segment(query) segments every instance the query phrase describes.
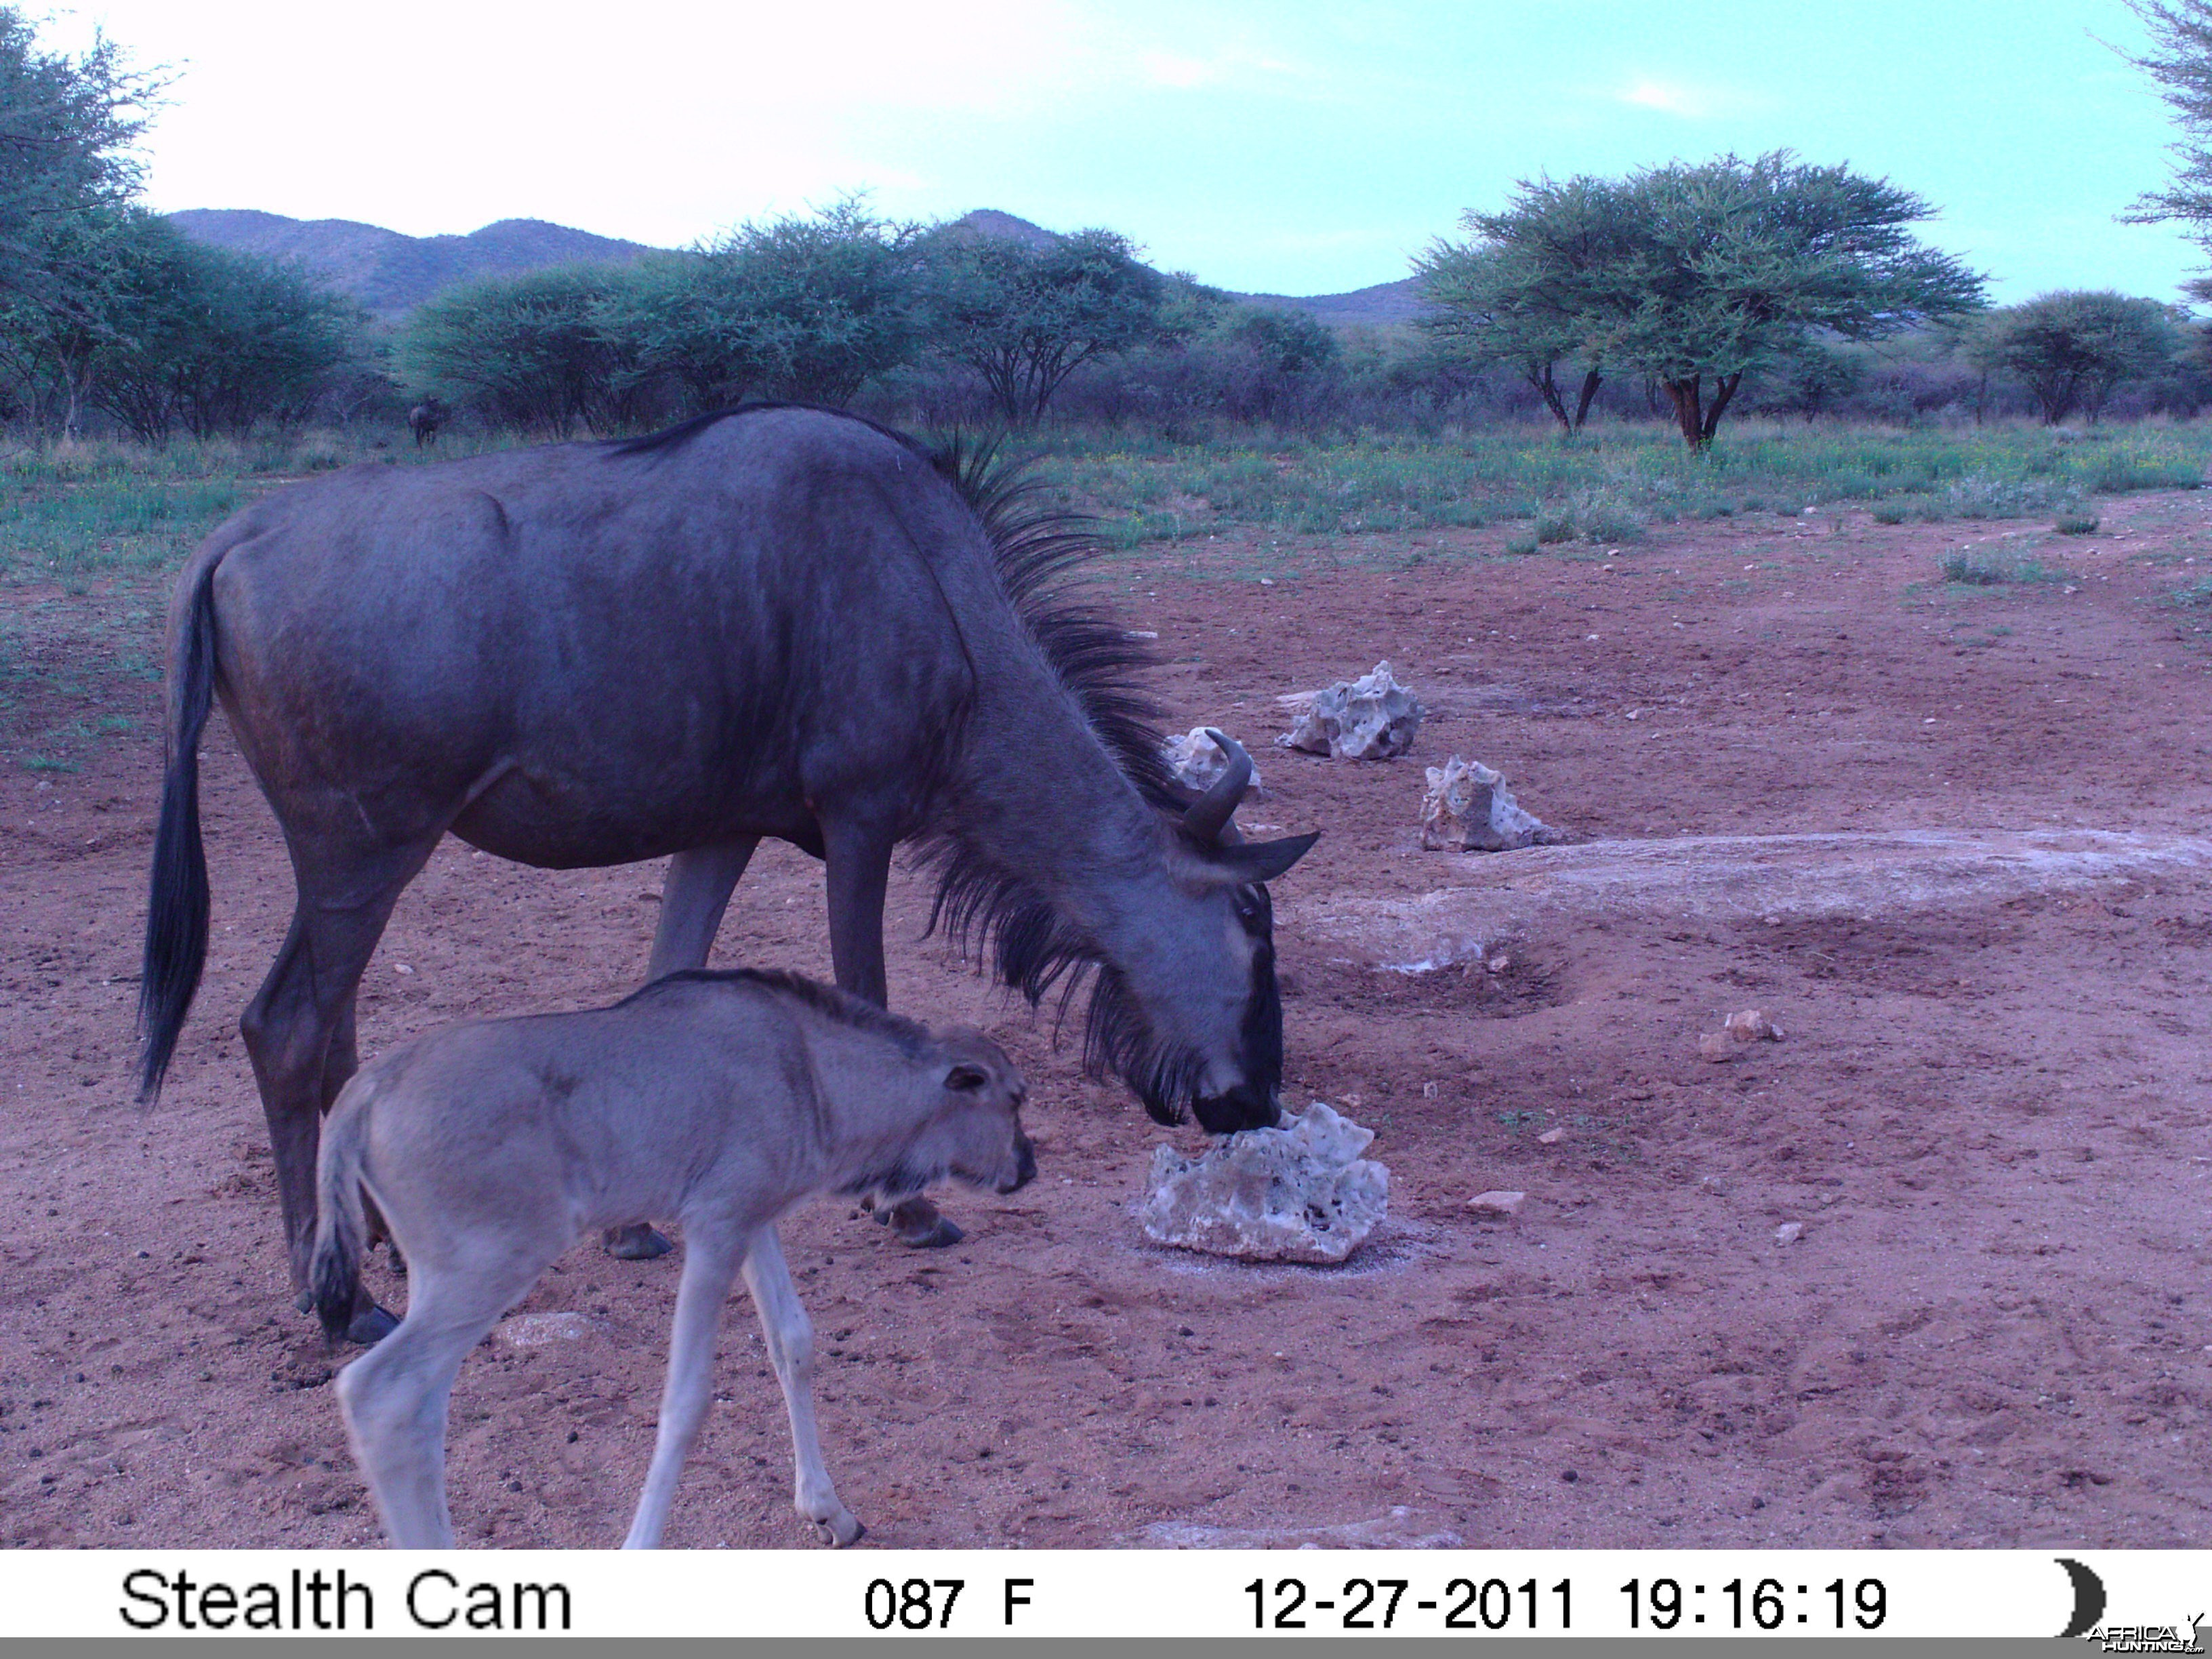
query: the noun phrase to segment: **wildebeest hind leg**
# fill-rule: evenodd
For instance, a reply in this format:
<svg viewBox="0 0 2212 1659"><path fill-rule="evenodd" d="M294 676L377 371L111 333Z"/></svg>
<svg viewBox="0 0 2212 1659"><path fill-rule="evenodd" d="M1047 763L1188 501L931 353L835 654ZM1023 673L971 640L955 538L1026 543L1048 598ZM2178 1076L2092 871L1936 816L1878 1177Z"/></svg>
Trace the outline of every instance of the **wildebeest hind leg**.
<svg viewBox="0 0 2212 1659"><path fill-rule="evenodd" d="M664 885L659 917L646 975L647 984L672 973L704 967L732 890L758 843L755 836L678 853L672 860ZM652 1260L668 1253L673 1246L647 1221L605 1229L602 1245L610 1255L623 1260Z"/></svg>
<svg viewBox="0 0 2212 1659"><path fill-rule="evenodd" d="M888 1004L883 934L883 915L894 841L890 835L863 820L845 818L824 823L829 917L835 973L840 988L886 1007ZM890 1224L902 1242L913 1248L942 1248L959 1242L964 1234L927 1198L915 1197L876 1212L876 1219Z"/></svg>
<svg viewBox="0 0 2212 1659"><path fill-rule="evenodd" d="M346 1030L358 983L402 888L422 865L428 846L364 860L343 885L302 872L298 907L276 961L240 1022L270 1133L294 1289L304 1295L316 1215L315 1168L321 1113L342 1086L354 1063L353 1043L337 1040ZM372 1342L391 1328L392 1321L364 1294L349 1335Z"/></svg>

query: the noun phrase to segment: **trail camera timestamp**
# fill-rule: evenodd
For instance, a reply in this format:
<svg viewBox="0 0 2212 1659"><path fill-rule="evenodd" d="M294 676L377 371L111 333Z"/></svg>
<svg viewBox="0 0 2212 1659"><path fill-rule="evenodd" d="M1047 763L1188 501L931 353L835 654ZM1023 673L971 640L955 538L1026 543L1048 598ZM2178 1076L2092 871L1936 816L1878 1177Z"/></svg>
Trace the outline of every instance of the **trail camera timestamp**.
<svg viewBox="0 0 2212 1659"><path fill-rule="evenodd" d="M1349 1631L1386 1631L1408 1626L1451 1631L1524 1632L1571 1629L1571 1585L1565 1578L1545 1589L1534 1578L1514 1583L1504 1578L1463 1576L1450 1578L1440 1589L1407 1579L1352 1577L1335 1585L1311 1584L1298 1577L1256 1578L1243 1587L1251 1606L1254 1629L1292 1631L1313 1628Z"/></svg>
<svg viewBox="0 0 2212 1659"><path fill-rule="evenodd" d="M1765 1577L1753 1582L1741 1577L1714 1584L1662 1577L1649 1579L1632 1578L1620 1586L1630 1629L1666 1631L1692 1627L1776 1632L1807 1627L1837 1632L1874 1631L1882 1626L1887 1613L1886 1586L1881 1579L1866 1578L1849 1583L1840 1577L1818 1587Z"/></svg>

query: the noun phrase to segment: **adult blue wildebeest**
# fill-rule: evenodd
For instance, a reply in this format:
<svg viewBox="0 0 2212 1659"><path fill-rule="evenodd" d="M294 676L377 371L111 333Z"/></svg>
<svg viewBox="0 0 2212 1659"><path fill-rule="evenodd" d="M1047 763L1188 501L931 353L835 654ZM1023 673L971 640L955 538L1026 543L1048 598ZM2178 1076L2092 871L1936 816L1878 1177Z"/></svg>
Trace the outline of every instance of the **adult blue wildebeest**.
<svg viewBox="0 0 2212 1659"><path fill-rule="evenodd" d="M492 854L545 868L604 866L673 854L647 976L702 965L733 886L762 836L783 838L825 860L833 963L841 987L884 1005L883 905L894 846L919 838L940 860L937 915L1033 1002L1094 967L1085 1062L1121 1074L1155 1117L1226 1132L1275 1121L1282 1047L1267 882L1291 867L1315 837L1244 844L1230 824L1249 759L1194 801L1167 778L1131 675L1140 661L1122 632L1054 590L1082 544L1064 522L1031 513L978 455L937 454L860 418L792 406L750 406L630 442L540 447L425 467L362 466L277 491L218 528L185 567L172 608L166 781L155 851L142 995L144 1094L157 1093L203 966L210 902L197 811L197 743L216 696L286 837L298 890L289 933L241 1024L272 1138L295 1288L305 1290L319 1120L356 1066L355 989L398 896L447 831ZM902 1232L928 1237L939 1219L926 1209L902 1218ZM380 1334L388 1318L364 1302L359 1334Z"/></svg>

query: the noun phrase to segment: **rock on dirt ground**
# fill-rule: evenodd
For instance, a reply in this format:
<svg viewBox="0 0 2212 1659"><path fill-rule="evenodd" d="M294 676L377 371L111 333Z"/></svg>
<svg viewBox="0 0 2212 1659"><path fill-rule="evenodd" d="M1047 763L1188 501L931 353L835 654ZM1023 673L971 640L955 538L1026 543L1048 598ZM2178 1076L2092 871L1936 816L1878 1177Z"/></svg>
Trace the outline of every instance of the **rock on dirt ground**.
<svg viewBox="0 0 2212 1659"><path fill-rule="evenodd" d="M1249 1130L1221 1138L1192 1158L1164 1145L1156 1148L1138 1221L1152 1242L1212 1255L1261 1261L1342 1262L1369 1236L1388 1212L1389 1170L1382 1164L1359 1156L1375 1138L1373 1133L1317 1101L1281 1127Z"/></svg>
<svg viewBox="0 0 2212 1659"><path fill-rule="evenodd" d="M1553 837L1549 827L1518 805L1500 773L1477 762L1468 763L1454 754L1442 768L1426 768L1427 793L1421 806L1422 847L1432 850L1497 852L1529 847Z"/></svg>
<svg viewBox="0 0 2212 1659"><path fill-rule="evenodd" d="M1279 745L1338 759L1375 760L1393 758L1409 750L1425 713L1414 696L1394 678L1390 663L1385 659L1357 680L1340 681L1318 691L1290 694L1277 700L1293 715L1292 729L1277 738Z"/></svg>
<svg viewBox="0 0 2212 1659"><path fill-rule="evenodd" d="M1951 592L1931 577L1959 526L1661 526L1613 570L1552 555L1504 558L1502 527L1413 538L1204 541L1136 555L1122 620L1161 635L1161 690L1180 727L1333 677L1344 639L1372 640L1433 704L1424 738L1544 784L1590 842L1455 860L1419 852L1397 768L1280 766L1265 817L1323 839L1273 892L1291 1098L1326 1098L1381 1133L1392 1168L1391 1220L1339 1268L1237 1262L1147 1246L1133 1218L1158 1130L1118 1087L1087 1082L1069 1042L922 938L930 885L902 860L888 916L893 1006L986 1028L1024 1066L1042 1176L1015 1195L943 1194L967 1240L919 1255L838 1204L792 1217L785 1247L817 1334L821 1432L842 1493L885 1546L1102 1547L1158 1540L1462 1537L1477 1547L2203 1547L2212 1474L2212 670L2167 591L2212 532L2206 499L2190 494L2100 500L2106 529L2064 550L2081 583ZM363 1546L377 1529L342 1437L314 1325L291 1310L264 1132L235 1024L284 933L290 887L282 843L218 718L204 763L215 922L206 979L160 1107L130 1103L132 1004L158 763L158 689L90 655L42 664L36 629L82 599L24 586L0 590L0 623L15 641L0 728L0 1540L17 1547ZM678 1261L617 1263L584 1243L518 1309L590 1321L574 1340L474 1350L454 1392L450 1463L458 1526L469 1542L580 1547L618 1541L649 1456ZM447 1019L611 1000L644 970L659 869L527 872L447 842L404 896L364 986L359 1041L370 1054ZM800 1547L781 1405L750 1320L732 1313L712 1415L677 1503L672 1544ZM714 960L828 972L820 866L768 842L737 891ZM1684 1041L1718 1008L1775 1010L1788 1042L1715 1067ZM15 769L53 730L131 725L62 754L75 773ZM1187 562L1266 559L1274 586L1184 575ZM1508 1225L1463 1209L1486 1188L1542 1193Z"/></svg>
<svg viewBox="0 0 2212 1659"><path fill-rule="evenodd" d="M1226 774L1230 756L1217 739L1214 729L1197 726L1186 733L1170 735L1162 743L1162 754L1173 777L1187 787L1201 792L1209 789ZM1255 791L1262 787L1260 769L1255 765L1250 776L1250 787Z"/></svg>

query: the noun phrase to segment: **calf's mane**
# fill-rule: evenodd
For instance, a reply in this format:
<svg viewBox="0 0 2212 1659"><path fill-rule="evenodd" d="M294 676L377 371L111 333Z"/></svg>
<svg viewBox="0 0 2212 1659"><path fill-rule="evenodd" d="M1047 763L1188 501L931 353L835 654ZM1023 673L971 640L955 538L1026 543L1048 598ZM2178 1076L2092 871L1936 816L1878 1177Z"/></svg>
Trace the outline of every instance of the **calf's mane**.
<svg viewBox="0 0 2212 1659"><path fill-rule="evenodd" d="M793 1003L838 1025L889 1039L908 1060L919 1060L926 1054L933 1039L926 1027L839 988L787 970L750 969L696 969L673 972L632 994L622 1006L650 997L671 985L687 982L743 986L766 994L770 999Z"/></svg>

